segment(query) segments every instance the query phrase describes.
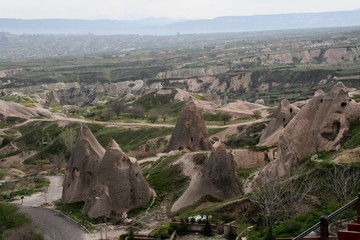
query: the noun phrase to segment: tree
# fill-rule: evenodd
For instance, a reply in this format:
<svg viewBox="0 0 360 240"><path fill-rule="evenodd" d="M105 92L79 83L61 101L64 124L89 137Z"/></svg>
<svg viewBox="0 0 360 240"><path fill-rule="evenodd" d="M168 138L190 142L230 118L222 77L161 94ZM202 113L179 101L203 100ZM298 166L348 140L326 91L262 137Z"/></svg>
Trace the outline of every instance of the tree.
<svg viewBox="0 0 360 240"><path fill-rule="evenodd" d="M132 107L130 111L132 117L136 119L140 117L143 117L144 115L144 111L142 107L137 105L136 105Z"/></svg>
<svg viewBox="0 0 360 240"><path fill-rule="evenodd" d="M253 116L255 119L259 119L262 118L262 114L260 110L254 110L253 112Z"/></svg>
<svg viewBox="0 0 360 240"><path fill-rule="evenodd" d="M151 123L155 123L158 119L158 115L154 114L150 114L148 118L148 119Z"/></svg>
<svg viewBox="0 0 360 240"><path fill-rule="evenodd" d="M133 226L130 226L128 238L128 240L135 240L135 234L133 228Z"/></svg>
<svg viewBox="0 0 360 240"><path fill-rule="evenodd" d="M105 108L101 111L101 119L107 121L111 120L112 116L114 113L113 109L109 107Z"/></svg>
<svg viewBox="0 0 360 240"><path fill-rule="evenodd" d="M208 219L206 219L203 231L203 234L206 236L212 236L212 232L210 224Z"/></svg>
<svg viewBox="0 0 360 240"><path fill-rule="evenodd" d="M66 148L67 152L66 156L72 152L75 145L75 140L76 142L77 135L76 131L72 128L67 127L60 135L60 138L64 144Z"/></svg>
<svg viewBox="0 0 360 240"><path fill-rule="evenodd" d="M315 183L311 177L303 172L298 173L288 177L281 181L274 181L262 186L258 186L257 190L250 196L250 201L258 207L265 222L265 224L268 230L266 239L273 239L272 232L272 227L275 222L279 220L291 219L303 209L302 206L308 198L308 194L315 188Z"/></svg>
<svg viewBox="0 0 360 240"><path fill-rule="evenodd" d="M347 196L356 194L355 193L357 188L356 187L360 180L360 171L357 167L352 168L348 166L336 165L335 164L334 168L327 172L327 185L331 188L329 189L333 190L336 196L339 200L345 200Z"/></svg>
<svg viewBox="0 0 360 240"><path fill-rule="evenodd" d="M226 113L225 113L221 115L221 119L224 123L225 126L227 121L228 122L231 120L232 116L230 114Z"/></svg>
<svg viewBox="0 0 360 240"><path fill-rule="evenodd" d="M116 101L111 102L110 106L113 111L116 115L118 118L120 114L120 113L124 111L125 109L125 107L123 103L118 100L114 100Z"/></svg>
<svg viewBox="0 0 360 240"><path fill-rule="evenodd" d="M72 113L73 116L75 113L79 113L80 109L78 106L73 105L69 107L68 110L69 113Z"/></svg>
<svg viewBox="0 0 360 240"><path fill-rule="evenodd" d="M60 155L55 155L52 160L52 162L56 167L58 170L64 167L65 167L66 163L66 160L64 154L58 154Z"/></svg>
<svg viewBox="0 0 360 240"><path fill-rule="evenodd" d="M161 114L161 116L164 122L168 119L168 114L167 116L166 111L162 111Z"/></svg>
<svg viewBox="0 0 360 240"><path fill-rule="evenodd" d="M226 239L230 240L234 240L238 237L237 236L233 228L231 226L228 233L225 237L226 237Z"/></svg>

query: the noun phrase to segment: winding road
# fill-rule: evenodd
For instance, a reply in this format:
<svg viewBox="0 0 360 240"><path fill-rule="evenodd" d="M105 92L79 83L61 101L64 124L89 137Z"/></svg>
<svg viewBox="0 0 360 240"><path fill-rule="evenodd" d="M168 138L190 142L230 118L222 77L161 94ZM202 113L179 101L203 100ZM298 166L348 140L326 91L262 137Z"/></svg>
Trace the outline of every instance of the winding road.
<svg viewBox="0 0 360 240"><path fill-rule="evenodd" d="M88 240L93 239L85 230L72 220L51 209L40 207L35 207L23 205L20 207L20 211L25 213L29 215L33 221L33 223L36 227L37 231L43 235L46 240Z"/></svg>
<svg viewBox="0 0 360 240"><path fill-rule="evenodd" d="M50 202L55 201L61 198L62 190L62 176L46 176L50 181L49 189L46 195L43 193L38 193L28 197L24 198L23 204L20 204L22 200L13 201L20 207L20 211L25 213L29 215L33 221L33 223L36 227L38 232L44 236L46 240L89 240L93 239L87 231L78 224L69 218L63 215L52 209L41 207L40 206L46 202L44 201Z"/></svg>

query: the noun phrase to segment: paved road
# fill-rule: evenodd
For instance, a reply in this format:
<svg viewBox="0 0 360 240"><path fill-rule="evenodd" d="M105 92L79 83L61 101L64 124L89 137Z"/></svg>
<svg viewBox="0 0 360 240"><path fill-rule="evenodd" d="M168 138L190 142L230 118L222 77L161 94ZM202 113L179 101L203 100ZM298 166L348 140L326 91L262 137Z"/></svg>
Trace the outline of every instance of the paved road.
<svg viewBox="0 0 360 240"><path fill-rule="evenodd" d="M40 206L45 203L45 199L47 203L55 201L59 199L61 199L62 191L62 187L63 177L61 176L45 176L50 180L50 184L47 193L39 192L41 193L36 193L30 196L25 196L23 200L23 205L32 206ZM12 203L17 203L17 204L21 203L21 200L17 200Z"/></svg>
<svg viewBox="0 0 360 240"><path fill-rule="evenodd" d="M92 239L90 235L82 228L77 224L71 220L61 215L53 210L47 208L37 207L22 205L19 210L29 215L33 219L33 224L37 227L37 231L42 234L46 240L88 240Z"/></svg>

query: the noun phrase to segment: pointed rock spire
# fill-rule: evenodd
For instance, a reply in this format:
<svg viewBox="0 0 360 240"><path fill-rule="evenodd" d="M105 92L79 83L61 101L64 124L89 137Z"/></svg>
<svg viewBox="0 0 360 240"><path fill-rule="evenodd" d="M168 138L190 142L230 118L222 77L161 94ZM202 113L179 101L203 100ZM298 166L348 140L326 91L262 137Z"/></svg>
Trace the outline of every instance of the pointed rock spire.
<svg viewBox="0 0 360 240"><path fill-rule="evenodd" d="M125 154L114 140L111 140L106 149L106 151L99 167L96 180L92 188L92 193L86 200L83 212L91 218L96 218L102 216L108 216L113 212L119 214L144 205L150 200L150 189L142 174L142 171L136 161L131 161L129 157Z"/></svg>
<svg viewBox="0 0 360 240"><path fill-rule="evenodd" d="M188 149L192 151L201 150L211 150L211 145L209 141L206 125L204 120L200 112L193 101L188 101L187 105L183 108L181 112L172 135L167 151Z"/></svg>
<svg viewBox="0 0 360 240"><path fill-rule="evenodd" d="M204 162L201 169L192 180L189 187L185 192L174 204L171 211L175 212L186 206L190 205L207 195L209 195L220 200L226 200L241 195L241 188L240 183L236 175L236 164L234 160L234 157L231 151L227 149L225 145L218 142L208 158Z"/></svg>
<svg viewBox="0 0 360 240"><path fill-rule="evenodd" d="M78 138L66 168L65 178L63 184L62 203L70 203L82 201L85 201L87 195L94 181L94 177L96 174L100 161L104 155L105 150L99 143L94 136L91 131L86 125L82 125L79 131Z"/></svg>

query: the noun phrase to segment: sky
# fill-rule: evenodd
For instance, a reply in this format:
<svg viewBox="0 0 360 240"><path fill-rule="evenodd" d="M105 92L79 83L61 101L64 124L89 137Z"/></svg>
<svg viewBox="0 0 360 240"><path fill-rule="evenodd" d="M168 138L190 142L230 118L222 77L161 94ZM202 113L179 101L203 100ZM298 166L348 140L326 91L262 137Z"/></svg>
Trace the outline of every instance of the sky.
<svg viewBox="0 0 360 240"><path fill-rule="evenodd" d="M351 10L360 9L360 0L302 0L298 1L294 0L0 0L0 18L38 19L51 18L78 19L139 19L151 17L164 17L174 19L210 19L221 16L244 16L264 14L292 13L313 12L321 12Z"/></svg>

